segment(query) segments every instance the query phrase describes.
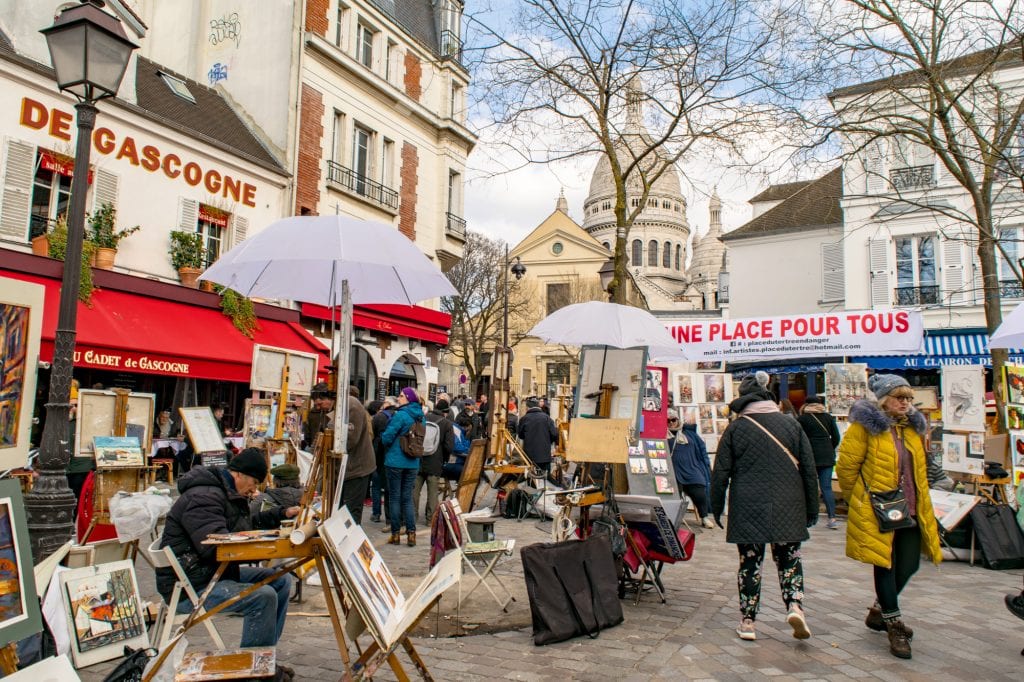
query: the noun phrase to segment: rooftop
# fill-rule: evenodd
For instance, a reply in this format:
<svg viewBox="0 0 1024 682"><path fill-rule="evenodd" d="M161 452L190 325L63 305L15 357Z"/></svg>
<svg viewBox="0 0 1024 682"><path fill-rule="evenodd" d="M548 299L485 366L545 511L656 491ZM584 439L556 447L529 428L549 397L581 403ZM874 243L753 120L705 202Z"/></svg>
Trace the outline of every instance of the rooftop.
<svg viewBox="0 0 1024 682"><path fill-rule="evenodd" d="M842 194L842 168L838 167L825 175L808 183L781 203L736 229L721 236L722 241L801 231L842 223L842 211L840 205Z"/></svg>

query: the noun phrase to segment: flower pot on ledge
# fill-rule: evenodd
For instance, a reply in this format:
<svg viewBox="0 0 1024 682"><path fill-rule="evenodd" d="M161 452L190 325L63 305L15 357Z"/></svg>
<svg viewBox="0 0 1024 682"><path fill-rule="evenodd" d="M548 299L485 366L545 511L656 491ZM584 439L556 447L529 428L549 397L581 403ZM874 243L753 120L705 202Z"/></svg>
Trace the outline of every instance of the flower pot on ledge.
<svg viewBox="0 0 1024 682"><path fill-rule="evenodd" d="M112 248L100 247L95 248L94 262L94 266L101 269L108 270L112 270L113 268L117 250Z"/></svg>
<svg viewBox="0 0 1024 682"><path fill-rule="evenodd" d="M180 282L183 286L195 289L198 288L198 277L202 274L202 270L198 268L188 267L183 267L178 270Z"/></svg>
<svg viewBox="0 0 1024 682"><path fill-rule="evenodd" d="M38 256L49 257L49 239L47 234L43 234L35 237L31 240L32 253Z"/></svg>
<svg viewBox="0 0 1024 682"><path fill-rule="evenodd" d="M208 280L203 280L199 282L199 289L205 292L209 292L211 293L215 292L215 286L213 282Z"/></svg>

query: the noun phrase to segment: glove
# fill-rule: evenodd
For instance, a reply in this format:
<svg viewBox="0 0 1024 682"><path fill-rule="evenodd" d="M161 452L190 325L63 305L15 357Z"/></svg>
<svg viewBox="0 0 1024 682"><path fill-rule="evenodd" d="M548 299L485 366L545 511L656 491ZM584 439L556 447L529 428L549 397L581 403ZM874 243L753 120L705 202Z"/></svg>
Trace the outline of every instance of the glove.
<svg viewBox="0 0 1024 682"><path fill-rule="evenodd" d="M721 520L721 514L715 514L714 517L715 522L719 528L724 529L724 527Z"/></svg>
<svg viewBox="0 0 1024 682"><path fill-rule="evenodd" d="M815 513L807 516L807 522L806 527L810 528L814 526L818 523L818 514Z"/></svg>

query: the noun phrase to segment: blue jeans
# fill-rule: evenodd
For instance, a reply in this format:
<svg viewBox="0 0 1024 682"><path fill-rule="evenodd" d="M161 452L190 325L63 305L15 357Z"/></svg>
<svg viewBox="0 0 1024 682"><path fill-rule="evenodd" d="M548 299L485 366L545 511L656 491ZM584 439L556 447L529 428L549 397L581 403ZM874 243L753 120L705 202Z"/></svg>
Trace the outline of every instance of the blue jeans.
<svg viewBox="0 0 1024 682"><path fill-rule="evenodd" d="M831 519L835 518L836 510L836 506L832 488L832 478L833 466L822 467L822 465L817 467L819 485L821 494L825 504L828 518Z"/></svg>
<svg viewBox="0 0 1024 682"><path fill-rule="evenodd" d="M276 645L283 631L293 584L293 578L286 573L229 607L224 611L242 613L244 618L240 647L267 647ZM209 610L235 596L253 584L260 581L274 573L276 569L268 568L241 566L239 581L219 580L203 605ZM184 593L177 607L177 613L184 614L191 612L193 606Z"/></svg>
<svg viewBox="0 0 1024 682"><path fill-rule="evenodd" d="M370 494L372 501L372 515L375 517L380 517L382 510L382 497L386 497L386 482L384 472L378 469L371 474L370 483Z"/></svg>
<svg viewBox="0 0 1024 682"><path fill-rule="evenodd" d="M415 511L413 501L413 488L418 472L418 468L406 468L386 467L388 491L388 514L392 533L400 533L403 521L407 532L415 532Z"/></svg>

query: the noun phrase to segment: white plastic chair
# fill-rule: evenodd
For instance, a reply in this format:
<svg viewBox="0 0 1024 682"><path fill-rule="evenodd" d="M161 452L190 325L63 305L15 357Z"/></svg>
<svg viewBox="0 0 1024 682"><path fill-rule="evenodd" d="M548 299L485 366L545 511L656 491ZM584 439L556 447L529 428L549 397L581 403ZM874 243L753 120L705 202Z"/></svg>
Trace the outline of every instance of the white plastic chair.
<svg viewBox="0 0 1024 682"><path fill-rule="evenodd" d="M502 555L511 555L516 541L511 539L482 542L471 542L461 508L457 500L445 500L440 502L441 507L439 512L443 518L449 537L479 581L463 595L459 602L460 606L478 586L483 585L503 610L507 611L508 604L515 600L511 593L493 570ZM493 577L507 597L504 601L495 592L486 581L489 576ZM450 515L445 512L445 507L449 508L457 520L459 533L455 532ZM483 572L476 570L476 562L483 563Z"/></svg>
<svg viewBox="0 0 1024 682"><path fill-rule="evenodd" d="M170 547L159 548L160 538L150 544L146 550L146 554L151 564L156 568L170 568L175 572L176 580L169 603L165 605L166 610L159 630L158 648L163 649L169 641L178 624L188 618L189 614L176 614L183 590L193 605L199 604L199 597ZM218 649L222 651L226 648L219 633L211 620L207 619L203 623ZM206 609L200 608L199 616L204 613Z"/></svg>

